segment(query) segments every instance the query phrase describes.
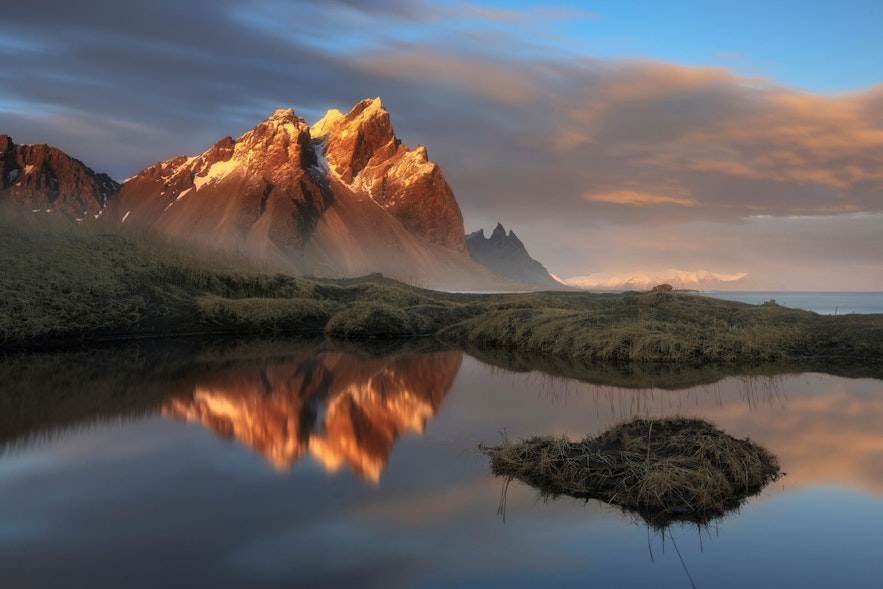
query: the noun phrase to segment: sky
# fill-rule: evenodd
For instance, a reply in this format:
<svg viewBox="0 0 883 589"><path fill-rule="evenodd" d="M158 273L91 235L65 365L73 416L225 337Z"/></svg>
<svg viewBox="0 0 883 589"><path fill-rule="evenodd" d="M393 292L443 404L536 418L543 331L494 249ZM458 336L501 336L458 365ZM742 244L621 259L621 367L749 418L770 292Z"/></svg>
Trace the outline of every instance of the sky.
<svg viewBox="0 0 883 589"><path fill-rule="evenodd" d="M221 137L240 135L279 108L289 108L314 123L331 107L346 111L362 98L380 96L406 146L426 145L431 158L440 165L462 209L467 232L501 223L516 232L534 257L560 278L666 273L667 269L749 275L748 287L760 290L883 290L883 42L883 3L873 1L613 2L443 2L431 0L154 0L150 2L119 0L30 0L4 7L0 27L0 130L19 143L50 143L119 181L173 155L201 153Z"/></svg>

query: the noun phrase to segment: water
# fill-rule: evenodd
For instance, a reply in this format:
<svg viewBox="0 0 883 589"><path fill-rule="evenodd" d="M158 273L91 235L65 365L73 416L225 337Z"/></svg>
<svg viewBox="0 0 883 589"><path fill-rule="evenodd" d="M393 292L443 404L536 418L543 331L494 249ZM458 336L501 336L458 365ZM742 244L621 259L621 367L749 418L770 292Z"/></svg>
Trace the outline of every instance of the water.
<svg viewBox="0 0 883 589"><path fill-rule="evenodd" d="M807 310L826 315L841 315L853 313L866 314L883 313L883 293L879 292L734 292L703 292L701 295L752 304L761 304L768 301L773 300L779 305L787 307Z"/></svg>
<svg viewBox="0 0 883 589"><path fill-rule="evenodd" d="M2 587L489 587L690 587L688 572L698 587L878 587L883 568L879 553L879 523L883 518L883 380L811 374L695 379L702 384L679 390L620 388L491 367L459 352L383 356L347 353L282 342L261 342L218 349L140 349L0 361L0 564ZM516 482L508 490L505 521L497 514L503 483L489 475L487 458L476 450L477 444L541 433L566 433L576 439L634 415L667 416L700 415L736 437L749 437L777 454L787 476L710 528L673 527L663 536L597 502L538 502L536 492Z"/></svg>

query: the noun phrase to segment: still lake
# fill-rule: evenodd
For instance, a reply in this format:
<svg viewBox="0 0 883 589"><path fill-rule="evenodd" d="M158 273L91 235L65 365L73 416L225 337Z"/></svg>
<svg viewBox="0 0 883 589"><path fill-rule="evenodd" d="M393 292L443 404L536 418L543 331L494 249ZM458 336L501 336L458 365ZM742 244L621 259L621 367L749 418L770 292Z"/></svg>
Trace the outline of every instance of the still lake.
<svg viewBox="0 0 883 589"><path fill-rule="evenodd" d="M721 376L697 372L645 375L604 370L583 381L489 365L460 352L340 350L327 344L264 340L238 343L166 342L73 352L0 357L0 587L539 587L691 587L879 587L883 576L879 539L883 508L883 380L812 373ZM543 503L533 489L514 481L505 496L505 518L498 513L505 484L489 474L488 460L476 446L537 434L562 434L578 439L635 416L667 417L677 415L703 417L735 437L749 437L775 453L787 475L736 511L706 528L680 524L661 533L605 504L567 499ZM822 313L883 312L883 294L874 293L718 293L755 304L769 300Z"/></svg>
<svg viewBox="0 0 883 589"><path fill-rule="evenodd" d="M663 377L658 386L620 387L492 367L460 352L372 354L283 341L262 341L208 346L179 343L5 358L0 369L0 587L538 587L690 587L691 580L699 587L879 587L883 574L879 537L883 510L883 381L808 373L716 378L697 374L691 387L678 389ZM488 461L476 446L536 434L565 433L577 439L634 416L676 415L702 416L736 437L749 437L776 453L787 476L711 527L675 526L663 535L603 504L569 499L542 503L534 490L514 481L508 488L504 518L497 514L504 482L490 475Z"/></svg>

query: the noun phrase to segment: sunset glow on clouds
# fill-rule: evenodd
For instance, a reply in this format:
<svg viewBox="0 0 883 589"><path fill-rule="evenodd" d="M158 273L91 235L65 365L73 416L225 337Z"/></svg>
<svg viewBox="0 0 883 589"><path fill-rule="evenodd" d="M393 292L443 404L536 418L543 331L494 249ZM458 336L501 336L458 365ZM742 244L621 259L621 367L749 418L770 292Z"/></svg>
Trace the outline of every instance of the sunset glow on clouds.
<svg viewBox="0 0 883 589"><path fill-rule="evenodd" d="M880 9L859 1L834 14L804 6L801 23L786 27L787 9L770 7L763 23L752 17L753 2L723 14L708 7L671 5L662 12L651 3L630 9L611 3L545 6L519 3L406 1L252 2L246 10L236 2L76 3L36 0L6 9L0 28L0 54L6 62L0 93L0 130L22 143L49 142L120 180L180 149L191 154L224 135L238 135L277 108L289 107L314 122L329 108L347 109L363 97L381 96L404 143L424 144L445 173L463 210L467 232L503 221L554 274L565 277L672 267L728 274L749 273L757 288L883 290L879 251L883 249L883 82L869 58L883 46L867 23ZM818 48L822 34L829 42L825 55Z"/></svg>
<svg viewBox="0 0 883 589"><path fill-rule="evenodd" d="M695 206L700 203L691 199L637 192L626 190L619 190L614 192L595 194L587 194L583 196L588 200L598 202L606 202L616 204L638 206L666 204L673 204L683 206Z"/></svg>

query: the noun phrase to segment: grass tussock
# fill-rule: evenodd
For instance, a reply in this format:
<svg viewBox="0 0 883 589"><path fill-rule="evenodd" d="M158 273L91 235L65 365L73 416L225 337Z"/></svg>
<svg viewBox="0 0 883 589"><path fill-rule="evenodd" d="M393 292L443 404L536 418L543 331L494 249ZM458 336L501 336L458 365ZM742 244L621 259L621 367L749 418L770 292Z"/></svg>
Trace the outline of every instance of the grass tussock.
<svg viewBox="0 0 883 589"><path fill-rule="evenodd" d="M232 299L211 295L205 295L196 300L199 316L204 321L224 328L242 331L255 331L259 332L304 331L315 332L327 323L335 307L325 301L303 298L242 298Z"/></svg>
<svg viewBox="0 0 883 589"><path fill-rule="evenodd" d="M494 475L519 480L538 489L544 498L556 498L563 495L583 499L598 499L636 515L656 528L680 521L704 524L740 506L744 501L781 476L778 460L769 451L750 441L733 438L706 421L686 418L662 419L638 419L617 425L597 436L574 442L562 437L535 436L513 444L505 440L500 446L480 448L491 460L491 470Z"/></svg>
<svg viewBox="0 0 883 589"><path fill-rule="evenodd" d="M388 304L361 301L352 304L332 316L325 327L325 334L345 338L365 338L372 337L389 338L422 335L418 319L404 311Z"/></svg>

